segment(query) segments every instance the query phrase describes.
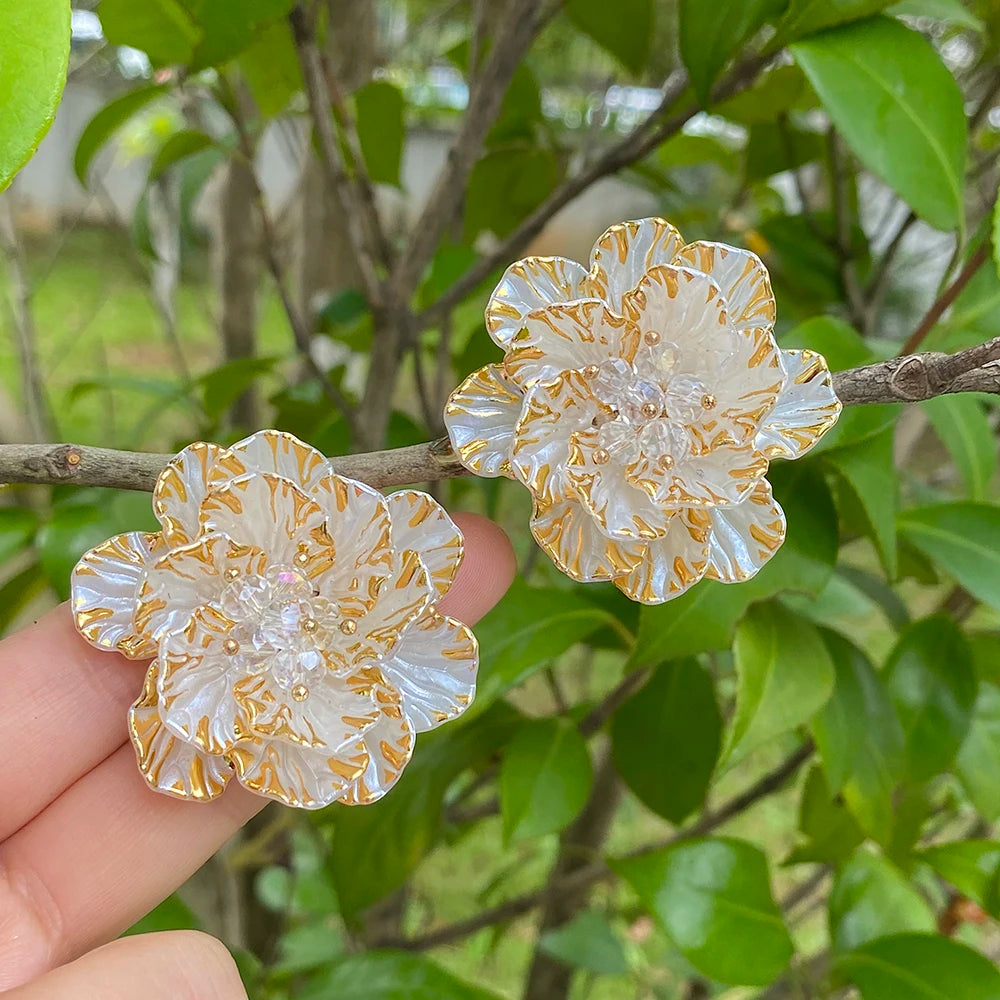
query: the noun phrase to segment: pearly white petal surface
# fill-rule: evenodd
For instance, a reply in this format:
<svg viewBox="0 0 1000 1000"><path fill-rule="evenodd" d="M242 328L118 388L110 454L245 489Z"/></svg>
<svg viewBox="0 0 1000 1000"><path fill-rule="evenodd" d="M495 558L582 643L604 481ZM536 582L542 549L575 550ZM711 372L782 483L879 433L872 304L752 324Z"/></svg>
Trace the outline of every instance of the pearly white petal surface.
<svg viewBox="0 0 1000 1000"><path fill-rule="evenodd" d="M444 421L452 446L464 466L478 475L489 478L513 477L509 463L515 427L523 402L522 390L506 375L501 365L487 365L470 375L451 395L444 411Z"/></svg>
<svg viewBox="0 0 1000 1000"><path fill-rule="evenodd" d="M415 490L403 490L385 497L390 516L392 548L396 551L417 550L439 598L443 597L451 587L463 558L463 538L460 531L441 505L427 493Z"/></svg>
<svg viewBox="0 0 1000 1000"><path fill-rule="evenodd" d="M361 805L370 804L382 798L399 779L404 768L412 756L414 745L414 732L410 722L398 703L398 697L391 699L384 694L382 713L374 725L366 731L362 739L367 755L368 762L365 770L342 795L341 800L345 805Z"/></svg>
<svg viewBox="0 0 1000 1000"><path fill-rule="evenodd" d="M208 491L208 481L215 464L224 451L218 445L204 442L197 442L183 449L161 472L154 488L153 499L154 512L162 527L165 540L170 547L188 543L198 535L200 527L199 518L200 506Z"/></svg>
<svg viewBox="0 0 1000 1000"><path fill-rule="evenodd" d="M213 487L249 472L272 473L290 480L306 493L310 492L319 481L333 472L332 464L318 451L287 432L272 430L262 430L234 444L217 459L210 476L210 486Z"/></svg>
<svg viewBox="0 0 1000 1000"><path fill-rule="evenodd" d="M599 239L592 250L590 275L587 282L588 294L602 298L615 312L622 313L622 301L625 294L636 287L645 272L653 267L670 263L684 242L672 225L659 218L647 218L623 223L610 227Z"/></svg>
<svg viewBox="0 0 1000 1000"><path fill-rule="evenodd" d="M708 508L704 513L709 519L711 530L708 577L727 583L738 583L752 578L775 553L784 541L786 528L783 511L773 498L770 485L763 480L741 504L724 507Z"/></svg>
<svg viewBox="0 0 1000 1000"><path fill-rule="evenodd" d="M680 596L705 576L708 561L709 547L708 533L703 526L696 523L683 511L671 520L666 534L645 544L642 548L642 556L637 566L629 573L614 580L616 586L631 599L644 604L659 604Z"/></svg>

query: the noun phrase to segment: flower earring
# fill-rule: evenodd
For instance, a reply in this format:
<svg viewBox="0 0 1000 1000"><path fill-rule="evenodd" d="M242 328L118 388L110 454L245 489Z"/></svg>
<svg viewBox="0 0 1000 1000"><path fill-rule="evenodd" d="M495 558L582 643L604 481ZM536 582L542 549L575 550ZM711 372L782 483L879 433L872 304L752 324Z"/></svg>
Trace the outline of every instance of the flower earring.
<svg viewBox="0 0 1000 1000"><path fill-rule="evenodd" d="M704 578L737 584L755 575L785 540L785 519L765 477L771 458L800 458L835 424L841 410L825 359L809 350L780 350L774 340L775 302L765 266L753 253L717 243L684 243L674 226L655 217L612 226L595 245L589 269L564 258L529 257L508 267L485 309L488 333L505 354L504 361L473 372L451 396L444 415L451 442L464 467L481 476L516 478L531 490L534 502L530 531L561 570L577 581L611 581L630 598L650 605L669 601Z"/></svg>
<svg viewBox="0 0 1000 1000"><path fill-rule="evenodd" d="M155 790L200 802L220 796L232 776L250 790L293 806L319 808L335 801L361 805L381 798L399 777L413 751L415 736L461 714L473 699L479 649L468 627L438 613L434 607L453 581L463 554L462 535L440 505L425 493L406 489L385 497L363 483L337 475L324 456L287 433L264 430L226 449L207 443L192 444L173 459L159 477L152 501L162 532L121 534L86 553L73 571L71 604L77 627L88 643L136 659L153 658L140 696L129 712L129 729L143 777Z"/></svg>

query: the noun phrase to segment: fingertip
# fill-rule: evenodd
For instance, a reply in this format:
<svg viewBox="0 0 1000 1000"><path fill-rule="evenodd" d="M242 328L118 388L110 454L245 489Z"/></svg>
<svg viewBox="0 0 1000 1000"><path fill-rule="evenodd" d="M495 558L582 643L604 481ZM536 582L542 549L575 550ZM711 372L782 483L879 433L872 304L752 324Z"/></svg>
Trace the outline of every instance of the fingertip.
<svg viewBox="0 0 1000 1000"><path fill-rule="evenodd" d="M499 526L484 516L465 511L451 515L465 537L465 556L452 588L440 604L440 611L471 625L480 619L501 599L513 580L516 572L516 558L509 538Z"/></svg>

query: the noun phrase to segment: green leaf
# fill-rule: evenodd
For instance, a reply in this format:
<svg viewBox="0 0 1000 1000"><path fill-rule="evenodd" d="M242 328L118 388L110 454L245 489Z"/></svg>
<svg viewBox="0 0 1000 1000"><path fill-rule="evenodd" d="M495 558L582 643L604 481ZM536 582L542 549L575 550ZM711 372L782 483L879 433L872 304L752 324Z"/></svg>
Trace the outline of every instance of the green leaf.
<svg viewBox="0 0 1000 1000"><path fill-rule="evenodd" d="M996 609L1000 609L1000 509L992 505L962 502L938 505L903 511L898 518L899 530L910 543L935 562L976 598Z"/></svg>
<svg viewBox="0 0 1000 1000"><path fill-rule="evenodd" d="M778 65L766 73L754 87L741 92L713 107L713 112L732 121L749 126L757 123L772 122L794 110L806 110L814 101L810 89L800 68L794 65Z"/></svg>
<svg viewBox="0 0 1000 1000"><path fill-rule="evenodd" d="M822 354L833 372L869 363L873 359L872 350L857 331L844 321L832 316L816 316L798 325L781 338L781 348L807 348Z"/></svg>
<svg viewBox="0 0 1000 1000"><path fill-rule="evenodd" d="M202 33L188 9L177 0L144 0L140 4L130 0L101 0L100 17L106 39L114 45L125 45L144 51L155 65L190 62Z"/></svg>
<svg viewBox="0 0 1000 1000"><path fill-rule="evenodd" d="M650 681L619 708L613 717L612 740L614 759L620 775L635 795L654 812L676 824L701 805L705 797L719 752L722 722L711 677L694 659L669 661L655 671Z"/></svg>
<svg viewBox="0 0 1000 1000"><path fill-rule="evenodd" d="M201 930L203 925L191 908L178 895L170 895L125 932L126 936L176 930Z"/></svg>
<svg viewBox="0 0 1000 1000"><path fill-rule="evenodd" d="M203 409L210 421L217 421L231 407L238 397L262 375L271 372L280 359L276 357L256 357L237 359L226 363L198 378L194 384L199 390Z"/></svg>
<svg viewBox="0 0 1000 1000"><path fill-rule="evenodd" d="M764 180L776 174L796 169L816 160L823 160L827 152L827 143L824 135L818 132L770 122L752 124L746 150L746 176L748 181L754 182Z"/></svg>
<svg viewBox="0 0 1000 1000"><path fill-rule="evenodd" d="M988 840L967 840L940 844L925 849L917 856L954 886L959 892L975 901L995 918L1000 917L1000 898L997 893L997 882L1000 871L1000 842Z"/></svg>
<svg viewBox="0 0 1000 1000"><path fill-rule="evenodd" d="M286 976L298 974L330 963L342 956L345 950L344 937L329 919L321 922L312 922L293 927L281 936L278 947L278 958L268 969L272 975Z"/></svg>
<svg viewBox="0 0 1000 1000"><path fill-rule="evenodd" d="M781 8L781 0L718 0L710 4L697 0L679 0L679 48L693 87L701 104L707 106L712 85L723 68L736 53L745 40L762 26L767 17Z"/></svg>
<svg viewBox="0 0 1000 1000"><path fill-rule="evenodd" d="M971 394L950 394L929 399L920 403L938 436L949 452L964 483L970 499L983 500L987 498L988 487L996 469L997 460L996 447L990 422L981 401Z"/></svg>
<svg viewBox="0 0 1000 1000"><path fill-rule="evenodd" d="M329 1000L334 997L352 1000L473 1000L499 1000L495 995L463 982L422 956L402 952L371 951L349 956L336 964L328 973L311 979L307 986L295 989L296 1000Z"/></svg>
<svg viewBox="0 0 1000 1000"><path fill-rule="evenodd" d="M934 931L935 918L927 902L898 869L886 860L861 848L838 872L829 899L829 919L833 950L850 951L876 938L904 931Z"/></svg>
<svg viewBox="0 0 1000 1000"><path fill-rule="evenodd" d="M404 97L398 87L386 81L377 80L370 82L360 89L355 96L358 138L369 176L375 182L399 185L404 133Z"/></svg>
<svg viewBox="0 0 1000 1000"><path fill-rule="evenodd" d="M0 24L4 25L0 45L0 191L4 190L17 172L33 154L52 123L65 86L71 36L69 0L0 0Z"/></svg>
<svg viewBox="0 0 1000 1000"><path fill-rule="evenodd" d="M632 73L637 74L645 67L649 55L650 41L653 36L653 0L622 0L612 5L603 0L567 0L565 7L566 14L576 27L616 58Z"/></svg>
<svg viewBox="0 0 1000 1000"><path fill-rule="evenodd" d="M153 157L148 174L148 182L153 183L168 169L178 161L214 145L214 140L204 133L194 130L182 130L170 135L162 144Z"/></svg>
<svg viewBox="0 0 1000 1000"><path fill-rule="evenodd" d="M964 226L964 181L967 133L962 94L929 41L891 18L879 17L833 29L791 46L793 55L811 81L832 120L860 161L893 188L926 221L942 231Z"/></svg>
<svg viewBox="0 0 1000 1000"><path fill-rule="evenodd" d="M730 761L741 758L758 746L805 723L822 707L833 691L834 671L830 656L816 627L775 601L753 606L738 627L733 647L738 682L735 711L728 736L726 759Z"/></svg>
<svg viewBox="0 0 1000 1000"><path fill-rule="evenodd" d="M543 934L539 940L539 949L570 966L605 975L622 975L628 972L629 968L623 944L605 916L593 910L586 910L577 914L569 923Z"/></svg>
<svg viewBox="0 0 1000 1000"><path fill-rule="evenodd" d="M893 0L790 0L783 19L778 23L776 40L773 44L784 44L788 41L818 32L824 29L871 16L884 9Z"/></svg>
<svg viewBox="0 0 1000 1000"><path fill-rule="evenodd" d="M860 989L863 1000L1000 1000L1000 972L990 961L968 947L943 936L932 934L905 933L877 939L852 952L840 957L836 964L837 970Z"/></svg>
<svg viewBox="0 0 1000 1000"><path fill-rule="evenodd" d="M293 96L302 89L301 71L288 22L279 21L256 33L254 40L239 56L239 67L257 105L264 116L275 116L284 110Z"/></svg>
<svg viewBox="0 0 1000 1000"><path fill-rule="evenodd" d="M984 681L980 687L969 731L956 759L956 771L973 804L987 822L994 822L1000 818L1000 687Z"/></svg>
<svg viewBox="0 0 1000 1000"><path fill-rule="evenodd" d="M814 766L807 776L800 801L799 830L807 839L793 850L784 863L788 865L803 863L838 863L848 856L864 839L864 834L854 818L841 801L832 794L822 767Z"/></svg>
<svg viewBox="0 0 1000 1000"><path fill-rule="evenodd" d="M586 600L575 591L530 587L518 578L500 603L475 627L481 650L476 699L470 711L475 713L485 708L508 689L529 677L539 668L597 630L616 622L612 615Z"/></svg>
<svg viewBox="0 0 1000 1000"><path fill-rule="evenodd" d="M285 16L294 5L294 0L216 0L184 0L198 27L200 38L191 59L191 69L195 71L212 66L221 66L252 45L265 26Z"/></svg>
<svg viewBox="0 0 1000 1000"><path fill-rule="evenodd" d="M897 481L893 459L894 428L891 427L864 441L825 452L825 460L839 473L863 512L888 577L894 579L898 568L898 553L896 531Z"/></svg>
<svg viewBox="0 0 1000 1000"><path fill-rule="evenodd" d="M119 128L138 111L156 98L168 92L165 85L150 85L127 93L101 108L87 124L79 138L74 155L74 171L81 184L86 186L89 167L95 155L114 133Z"/></svg>
<svg viewBox="0 0 1000 1000"><path fill-rule="evenodd" d="M45 588L48 580L39 562L33 562L20 572L13 574L0 588L0 634L5 633L18 616Z"/></svg>
<svg viewBox="0 0 1000 1000"><path fill-rule="evenodd" d="M894 704L905 735L909 777L916 782L923 782L950 767L968 731L977 688L971 648L957 625L945 615L935 615L912 624L903 632L882 673L886 688Z"/></svg>
<svg viewBox="0 0 1000 1000"><path fill-rule="evenodd" d="M557 183L559 172L559 164L554 154L548 150L517 143L494 148L478 161L472 171L466 191L465 238L471 242L481 231L490 231L500 237L507 236L521 220L542 202Z"/></svg>
<svg viewBox="0 0 1000 1000"><path fill-rule="evenodd" d="M656 157L659 164L667 170L677 167L683 167L712 162L726 170L736 169L737 155L727 144L712 136L678 133L658 147Z"/></svg>
<svg viewBox="0 0 1000 1000"><path fill-rule="evenodd" d="M901 0L888 8L886 13L896 16L924 17L951 23L980 32L984 31L985 27L982 21L962 4L961 0Z"/></svg>
<svg viewBox="0 0 1000 1000"><path fill-rule="evenodd" d="M5 565L19 552L25 548L34 536L38 526L38 516L30 509L15 507L0 508L0 565Z"/></svg>
<svg viewBox="0 0 1000 1000"><path fill-rule="evenodd" d="M336 847L329 859L328 870L338 896L343 917L353 923L364 909L399 887L436 843L442 823L441 806L447 788L464 769L482 764L499 746L506 744L519 724L522 716L502 702L480 714L471 726L464 717L434 732L420 735L413 758L397 786L384 799L363 808L336 807L331 811Z"/></svg>
<svg viewBox="0 0 1000 1000"><path fill-rule="evenodd" d="M893 706L878 675L862 651L836 633L824 631L823 636L837 674L833 695L813 721L812 730L832 792L840 793L864 830L882 843L890 839L893 823L893 791L902 774L905 764L903 732Z"/></svg>
<svg viewBox="0 0 1000 1000"><path fill-rule="evenodd" d="M570 720L553 718L528 722L518 730L504 755L500 773L500 794L505 840L517 840L540 836L561 830L576 818L586 802L590 789L592 777L591 763L585 740Z"/></svg>
<svg viewBox="0 0 1000 1000"><path fill-rule="evenodd" d="M737 985L764 985L772 981L787 965L794 950L780 911L771 896L766 855L746 842L725 838L702 838L635 858L611 862L615 871L631 884L645 906L655 914L679 949L697 969L714 980Z"/></svg>

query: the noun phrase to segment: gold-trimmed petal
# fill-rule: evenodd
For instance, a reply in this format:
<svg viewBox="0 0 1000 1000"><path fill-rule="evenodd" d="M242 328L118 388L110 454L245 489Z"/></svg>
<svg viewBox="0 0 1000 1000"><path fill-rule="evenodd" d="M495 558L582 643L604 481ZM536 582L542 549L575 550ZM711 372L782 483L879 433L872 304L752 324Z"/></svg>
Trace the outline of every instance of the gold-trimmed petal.
<svg viewBox="0 0 1000 1000"><path fill-rule="evenodd" d="M678 597L697 583L705 576L708 563L709 545L709 532L705 526L682 511L670 523L667 533L643 546L641 560L631 572L614 580L615 585L631 599L644 604L660 604Z"/></svg>
<svg viewBox="0 0 1000 1000"><path fill-rule="evenodd" d="M523 403L523 392L507 375L502 365L489 364L471 374L450 396L444 411L444 422L453 448L464 466L476 474L490 479L502 476L513 478L509 462L515 426Z"/></svg>
<svg viewBox="0 0 1000 1000"><path fill-rule="evenodd" d="M630 572L642 558L642 543L631 543L610 538L602 532L592 514L574 498L550 503L536 502L530 524L532 534L538 544L550 557L559 569L575 580L583 582L606 581Z"/></svg>
<svg viewBox="0 0 1000 1000"><path fill-rule="evenodd" d="M336 475L329 475L314 486L312 495L327 517L327 529L337 558L325 566L321 573L309 573L320 592L337 605L341 613L352 618L367 614L375 605L382 588L393 575L396 557L393 551L389 507L382 494L361 482Z"/></svg>
<svg viewBox="0 0 1000 1000"><path fill-rule="evenodd" d="M781 507L774 501L770 485L764 479L740 505L692 510L689 515L696 523L707 524L711 531L709 561L706 577L726 583L740 583L752 578L775 553L784 541L786 530L785 518Z"/></svg>
<svg viewBox="0 0 1000 1000"><path fill-rule="evenodd" d="M772 329L776 318L776 305L767 269L758 256L747 250L709 241L697 241L681 248L671 263L692 268L706 274L718 285L726 302L729 318L737 330Z"/></svg>
<svg viewBox="0 0 1000 1000"><path fill-rule="evenodd" d="M414 550L405 550L398 554L398 566L395 576L386 582L379 592L378 600L371 613L358 620L357 641L353 647L356 660L388 653L395 648L407 626L422 616L434 600L436 592L418 552Z"/></svg>
<svg viewBox="0 0 1000 1000"><path fill-rule="evenodd" d="M577 262L560 257L527 257L509 266L491 296L485 311L486 326L491 337L502 349L507 350L511 340L523 326L524 317L529 313L544 306L581 297L580 286L587 274L586 269Z"/></svg>
<svg viewBox="0 0 1000 1000"><path fill-rule="evenodd" d="M405 631L391 658L383 662L380 668L389 684L402 695L402 708L414 731L418 733L430 730L464 712L474 698L478 665L478 643L472 631L459 621L428 611Z"/></svg>
<svg viewBox="0 0 1000 1000"><path fill-rule="evenodd" d="M418 551L439 597L443 597L449 590L461 564L464 553L463 536L445 510L433 497L422 491L407 489L386 496L390 514L392 546L397 552L409 549Z"/></svg>
<svg viewBox="0 0 1000 1000"><path fill-rule="evenodd" d="M613 310L621 313L623 297L638 284L642 277L651 267L670 263L684 241L679 233L670 223L660 218L653 217L625 222L610 227L599 239L592 250L590 271L584 284L585 294L604 299Z"/></svg>
<svg viewBox="0 0 1000 1000"><path fill-rule="evenodd" d="M200 521L202 533L221 532L241 545L257 547L267 552L269 564L291 565L300 552L306 554L307 562L298 567L311 579L327 571L333 563L335 554L327 525L327 516L314 497L309 496L289 480L272 473L251 473L228 481L211 491L201 504Z"/></svg>
<svg viewBox="0 0 1000 1000"><path fill-rule="evenodd" d="M187 544L197 536L199 529L199 508L208 491L208 481L214 467L224 450L217 445L206 442L195 442L182 450L160 473L153 490L153 511L162 527L165 540L170 547Z"/></svg>
<svg viewBox="0 0 1000 1000"><path fill-rule="evenodd" d="M336 754L281 741L245 740L235 746L229 755L236 770L237 781L249 790L291 806L312 809L322 808L343 797L369 767L368 752L362 740Z"/></svg>
<svg viewBox="0 0 1000 1000"><path fill-rule="evenodd" d="M566 469L566 477L572 492L597 522L602 532L612 539L628 542L641 542L658 538L666 534L675 511L665 504L656 501L645 491L626 480L624 467L615 457L603 464L596 462L594 455L599 448L597 428L591 427L573 434Z"/></svg>
<svg viewBox="0 0 1000 1000"><path fill-rule="evenodd" d="M524 319L524 325L511 342L504 364L508 376L526 391L538 381L554 379L564 372L592 365L598 366L611 358L621 357L632 363L639 345L639 332L637 327L609 309L601 299L591 298L555 304L528 314Z"/></svg>
<svg viewBox="0 0 1000 1000"><path fill-rule="evenodd" d="M237 442L220 454L210 473L209 488L215 489L231 479L251 473L270 473L290 480L306 493L311 493L318 482L333 472L333 466L324 455L289 432L268 429L259 431Z"/></svg>
<svg viewBox="0 0 1000 1000"><path fill-rule="evenodd" d="M76 627L86 641L97 648L118 651L130 659L146 659L155 655L156 647L151 637L135 623L139 590L147 568L164 546L161 533L130 532L112 537L89 551L79 560L72 573L70 602Z"/></svg>
<svg viewBox="0 0 1000 1000"><path fill-rule="evenodd" d="M579 372L569 370L550 382L537 383L528 393L522 413L517 425L511 459L511 467L516 477L542 502L551 503L565 498L569 482L566 468L570 452L570 439L574 432L590 427L602 409L592 394L586 378Z"/></svg>
<svg viewBox="0 0 1000 1000"><path fill-rule="evenodd" d="M796 459L807 453L838 420L842 406L834 390L830 371L824 358L815 352L804 350L782 350L783 363L787 373L786 381L775 405L763 422L755 442L757 447L771 458Z"/></svg>
<svg viewBox="0 0 1000 1000"><path fill-rule="evenodd" d="M204 607L195 612L186 626L165 636L160 644L157 685L160 715L167 728L182 739L208 754L225 754L240 740L251 735L242 711L234 696L234 687L242 675L237 660L223 650L223 643L234 624L214 608Z"/></svg>
<svg viewBox="0 0 1000 1000"><path fill-rule="evenodd" d="M137 629L155 644L166 633L184 627L199 607L218 601L226 583L226 571L234 571L238 577L263 574L268 559L260 548L239 545L223 533L213 533L199 538L183 546L165 552L149 565L137 593L135 619Z"/></svg>
<svg viewBox="0 0 1000 1000"><path fill-rule="evenodd" d="M157 690L157 667L154 663L147 673L142 694L129 710L128 725L131 739L136 752L139 769L147 783L154 789L178 798L197 801L209 801L222 795L233 773L223 757L205 754L195 746L180 739L164 725L159 713Z"/></svg>
<svg viewBox="0 0 1000 1000"><path fill-rule="evenodd" d="M369 760L368 766L340 799L346 805L364 805L373 803L383 797L399 779L413 752L415 740L412 724L402 708L399 693L385 685L376 694L382 709L379 719L364 735L363 741Z"/></svg>

